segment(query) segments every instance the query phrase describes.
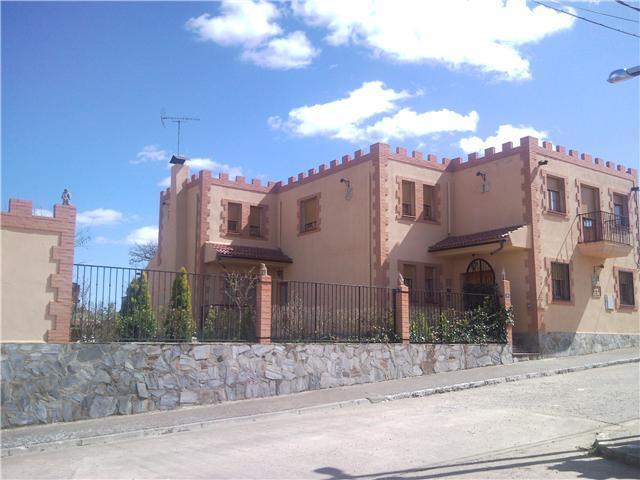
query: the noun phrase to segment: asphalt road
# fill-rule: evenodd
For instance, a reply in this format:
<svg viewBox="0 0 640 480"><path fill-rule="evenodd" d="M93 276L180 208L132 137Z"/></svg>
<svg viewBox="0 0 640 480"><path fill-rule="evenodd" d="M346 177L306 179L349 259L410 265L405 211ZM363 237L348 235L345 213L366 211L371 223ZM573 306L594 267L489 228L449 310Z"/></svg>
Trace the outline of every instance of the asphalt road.
<svg viewBox="0 0 640 480"><path fill-rule="evenodd" d="M588 450L597 432L615 429L621 424L639 421L640 363L627 364L420 398L226 422L205 430L105 445L80 447L2 459L2 478L312 478L329 480L341 478L365 479L438 478L640 478L640 471L627 466L588 455Z"/></svg>

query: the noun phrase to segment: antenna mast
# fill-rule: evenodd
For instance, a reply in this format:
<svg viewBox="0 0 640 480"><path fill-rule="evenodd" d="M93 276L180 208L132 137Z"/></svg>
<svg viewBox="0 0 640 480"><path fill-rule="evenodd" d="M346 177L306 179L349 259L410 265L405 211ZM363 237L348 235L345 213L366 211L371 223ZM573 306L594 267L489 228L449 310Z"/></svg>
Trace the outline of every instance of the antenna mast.
<svg viewBox="0 0 640 480"><path fill-rule="evenodd" d="M181 123L189 121L199 121L199 118L189 117L179 117L167 116L163 108L160 114L160 119L164 128L165 126L165 121L170 121L177 124L178 128L177 129L177 149L176 154L179 155L180 153L180 141Z"/></svg>

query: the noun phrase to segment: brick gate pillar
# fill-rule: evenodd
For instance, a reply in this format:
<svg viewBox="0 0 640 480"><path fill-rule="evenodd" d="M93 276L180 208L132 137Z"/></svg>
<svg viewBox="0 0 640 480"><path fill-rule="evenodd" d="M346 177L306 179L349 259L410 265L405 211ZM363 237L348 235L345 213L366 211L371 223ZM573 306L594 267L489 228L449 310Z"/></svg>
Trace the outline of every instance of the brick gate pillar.
<svg viewBox="0 0 640 480"><path fill-rule="evenodd" d="M271 306L272 296L272 280L268 273L265 265L261 263L256 285L256 338L258 343L263 344L267 344L271 343L271 320L272 310Z"/></svg>
<svg viewBox="0 0 640 480"><path fill-rule="evenodd" d="M409 307L409 288L404 283L404 281L400 275L399 282L395 295L396 306L395 313L395 331L400 341L404 344L408 344L410 340L410 330Z"/></svg>
<svg viewBox="0 0 640 480"><path fill-rule="evenodd" d="M500 303L505 309L509 309L512 305L511 301L510 280L503 279L498 282L498 286L500 295ZM506 327L507 339L507 343L513 345L513 335L512 333L513 327L510 323Z"/></svg>

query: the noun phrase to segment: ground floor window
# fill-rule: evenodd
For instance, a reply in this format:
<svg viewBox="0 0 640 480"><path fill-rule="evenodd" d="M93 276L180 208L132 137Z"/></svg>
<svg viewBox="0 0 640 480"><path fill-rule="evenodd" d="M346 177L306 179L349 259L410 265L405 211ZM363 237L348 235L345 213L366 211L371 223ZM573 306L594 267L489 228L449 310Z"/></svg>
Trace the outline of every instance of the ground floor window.
<svg viewBox="0 0 640 480"><path fill-rule="evenodd" d="M625 306L634 306L635 304L634 292L633 277L633 273L625 271L618 271L619 279L618 277L619 289L619 299L620 305Z"/></svg>
<svg viewBox="0 0 640 480"><path fill-rule="evenodd" d="M571 298L569 272L569 264L556 262L551 262L552 288L552 296L553 300L569 301Z"/></svg>

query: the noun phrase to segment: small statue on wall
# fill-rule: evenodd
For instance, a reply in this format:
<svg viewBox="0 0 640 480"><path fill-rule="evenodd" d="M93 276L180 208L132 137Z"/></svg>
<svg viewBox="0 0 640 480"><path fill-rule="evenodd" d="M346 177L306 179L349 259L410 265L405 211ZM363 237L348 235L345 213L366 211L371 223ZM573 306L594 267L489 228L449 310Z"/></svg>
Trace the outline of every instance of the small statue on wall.
<svg viewBox="0 0 640 480"><path fill-rule="evenodd" d="M259 274L260 276L264 276L268 275L268 273L266 265L264 263L260 263L259 268Z"/></svg>
<svg viewBox="0 0 640 480"><path fill-rule="evenodd" d="M405 286L405 283L403 275L400 273L398 273L398 286Z"/></svg>
<svg viewBox="0 0 640 480"><path fill-rule="evenodd" d="M65 188L63 191L61 198L62 200L62 204L65 205L70 205L70 201L71 197L70 192Z"/></svg>

